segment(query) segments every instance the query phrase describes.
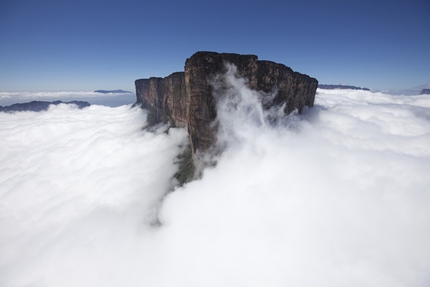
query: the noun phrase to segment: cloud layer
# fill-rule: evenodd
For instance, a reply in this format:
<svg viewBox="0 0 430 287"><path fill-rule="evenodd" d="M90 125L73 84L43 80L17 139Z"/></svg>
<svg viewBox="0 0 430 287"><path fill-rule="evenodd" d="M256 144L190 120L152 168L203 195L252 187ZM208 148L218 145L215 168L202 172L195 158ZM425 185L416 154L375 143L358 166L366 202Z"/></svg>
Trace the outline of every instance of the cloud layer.
<svg viewBox="0 0 430 287"><path fill-rule="evenodd" d="M60 100L65 102L75 100L87 101L92 104L105 105L114 107L122 105L130 104L135 102L135 95L131 93L116 93L106 94L84 91L70 91L68 92L65 91L61 92L0 92L0 106L7 106L16 103L20 103L34 101L51 101Z"/></svg>
<svg viewBox="0 0 430 287"><path fill-rule="evenodd" d="M205 170L202 179L190 183L163 198L171 186L170 179L176 169L174 159L187 139L186 130L174 129L149 132L142 130L145 114L128 106L113 108L94 106L80 111L64 104L41 113L1 114L0 175L0 285L6 286L270 286L427 286L430 281L430 177L430 96L403 97L360 91L318 91L315 107L299 115L280 117L276 121L258 106L258 94L246 89L246 83L230 74L228 78L236 101L219 101L220 137L227 148L214 168ZM150 226L157 210L161 227Z"/></svg>

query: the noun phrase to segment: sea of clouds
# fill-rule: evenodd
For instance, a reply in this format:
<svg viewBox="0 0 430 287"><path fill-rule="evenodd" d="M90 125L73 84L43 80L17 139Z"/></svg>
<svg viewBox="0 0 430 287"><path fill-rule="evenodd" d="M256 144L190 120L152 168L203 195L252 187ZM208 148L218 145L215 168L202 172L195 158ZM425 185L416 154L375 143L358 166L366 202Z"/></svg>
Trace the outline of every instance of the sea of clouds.
<svg viewBox="0 0 430 287"><path fill-rule="evenodd" d="M230 100L219 101L220 139L225 149L216 166L205 170L201 178L169 193L174 183L171 179L177 168L175 159L188 140L186 130L161 127L153 131L145 130L146 112L128 105L114 108L96 105L80 110L72 105L53 106L46 112L0 113L0 286L331 286L430 286L430 96L398 96L354 90L318 90L314 107L297 114L273 119L276 110L262 111L259 102L260 95L247 89L246 82L228 74Z"/></svg>
<svg viewBox="0 0 430 287"><path fill-rule="evenodd" d="M18 103L24 103L32 101L53 101L60 100L64 102L76 100L89 102L91 104L104 105L114 107L134 103L136 98L133 93L110 93L106 94L89 91L52 91L50 92L0 92L0 106L6 106Z"/></svg>

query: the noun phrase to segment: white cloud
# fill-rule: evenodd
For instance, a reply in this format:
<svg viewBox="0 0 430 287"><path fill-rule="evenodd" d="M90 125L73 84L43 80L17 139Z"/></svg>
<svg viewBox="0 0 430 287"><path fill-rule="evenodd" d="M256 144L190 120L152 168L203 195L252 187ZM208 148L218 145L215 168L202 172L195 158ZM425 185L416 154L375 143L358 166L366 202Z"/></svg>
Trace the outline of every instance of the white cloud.
<svg viewBox="0 0 430 287"><path fill-rule="evenodd" d="M235 104L243 109L219 110L222 140L227 147L215 168L207 169L201 179L188 184L167 196L160 210L161 228L149 227L151 215L170 183L169 179L175 171L174 158L187 138L184 130L171 129L167 135L161 131L153 133L140 130L146 116L139 110L126 107L112 108L94 106L79 111L63 104L41 113L0 114L0 163L0 286L228 286L427 286L430 281L430 201L428 172L430 168L430 96L407 97L386 95L362 91L318 91L315 108L305 110L303 114L278 119L278 124L269 123L266 114L255 103L257 94L247 90L246 85L230 76L233 93L242 97ZM220 109L232 106L221 100Z"/></svg>
<svg viewBox="0 0 430 287"><path fill-rule="evenodd" d="M118 256L118 263L124 263L123 253L139 244L139 234L146 221L151 221L151 213L169 187L169 179L175 171L173 160L186 136L185 130L170 129L169 134L144 132L142 128L146 117L139 109L130 109L126 106L113 109L94 105L81 111L67 105L60 105L42 113L25 112L13 114L0 113L1 121L0 182L1 221L0 236L0 262L3 274L0 280L2 286L34 284L63 286L74 285L83 280L82 286L94 285L92 280L102 275L99 270Z"/></svg>
<svg viewBox="0 0 430 287"><path fill-rule="evenodd" d="M112 106L118 106L133 103L135 102L135 95L131 93L115 93L107 94L97 93L90 91L59 91L55 92L0 92L0 106L7 106L16 103L21 103L33 101L51 101L60 100L65 102L75 100L86 101L92 104Z"/></svg>
<svg viewBox="0 0 430 287"><path fill-rule="evenodd" d="M192 183L168 197L161 212L167 232L178 234L171 237L167 261L178 268L175 280L189 284L191 279L183 278L183 274L202 274L197 280L206 284L221 285L227 278L247 286L425 286L429 281L430 201L428 172L430 165L430 121L414 114L416 107L411 104L402 103L401 99L388 96L382 100L378 94L351 91L319 93L315 108L307 110L299 122L295 117L286 117L291 129L251 120L253 115L261 115L261 109L250 110L250 103L256 94L246 89L239 80L234 88L246 99L222 104L226 112L219 111L222 137L230 147L223 156L215 169L207 170L202 180ZM415 98L429 104L430 98ZM192 254L193 258L188 260L184 254ZM237 109L230 109L233 104Z"/></svg>

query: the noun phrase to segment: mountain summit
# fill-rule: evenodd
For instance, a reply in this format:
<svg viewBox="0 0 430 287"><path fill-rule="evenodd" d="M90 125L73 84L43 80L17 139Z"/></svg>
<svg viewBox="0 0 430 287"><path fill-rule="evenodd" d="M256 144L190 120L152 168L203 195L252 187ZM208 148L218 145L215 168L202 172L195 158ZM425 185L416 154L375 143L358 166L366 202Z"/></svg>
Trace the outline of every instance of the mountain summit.
<svg viewBox="0 0 430 287"><path fill-rule="evenodd" d="M158 78L140 79L135 81L137 102L136 103L149 111L148 121L151 126L161 122L170 122L171 126L187 127L190 139L191 154L195 167L196 163L196 155L219 149L216 145L217 141L217 103L223 95L222 91L228 89L228 84L223 77L230 67L234 67L236 77L243 78L250 89L259 92L264 95L261 100L264 109L268 110L275 106L283 107L283 113L288 114L296 110L301 111L305 106L313 107L318 81L310 76L296 72L284 65L269 61L258 60L258 56L227 53L205 52L197 52L185 61L185 72L176 72L164 78Z"/></svg>

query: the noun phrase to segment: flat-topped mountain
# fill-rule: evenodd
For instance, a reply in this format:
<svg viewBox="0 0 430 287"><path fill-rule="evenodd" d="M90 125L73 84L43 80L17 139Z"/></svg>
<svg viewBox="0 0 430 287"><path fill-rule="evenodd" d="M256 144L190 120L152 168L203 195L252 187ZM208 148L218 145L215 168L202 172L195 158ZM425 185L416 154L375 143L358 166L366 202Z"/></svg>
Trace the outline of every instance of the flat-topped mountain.
<svg viewBox="0 0 430 287"><path fill-rule="evenodd" d="M273 106L284 106L284 112L288 114L295 110L301 111L305 106L312 107L314 103L315 95L318 83L316 79L294 71L285 65L269 61L258 60L258 56L227 53L204 52L197 52L186 60L184 72L176 72L164 78L158 78L140 79L135 81L137 102L136 103L149 111L148 122L152 125L162 122L170 122L171 126L187 127L190 139L191 154L194 160L197 153L203 153L215 146L217 129L213 124L217 117L216 100L213 94L213 87L212 83L215 77L224 74L227 69L226 65L231 64L237 67L237 76L246 79L250 89L269 94L276 91L276 95L263 100L265 109L269 109Z"/></svg>
<svg viewBox="0 0 430 287"><path fill-rule="evenodd" d="M318 88L323 89L348 89L359 90L363 90L370 91L370 89L366 88L359 87L348 85L342 85L324 84L320 84L319 83Z"/></svg>
<svg viewBox="0 0 430 287"><path fill-rule="evenodd" d="M111 94L126 94L130 93L131 94L132 92L119 89L115 90L95 90L94 93Z"/></svg>

